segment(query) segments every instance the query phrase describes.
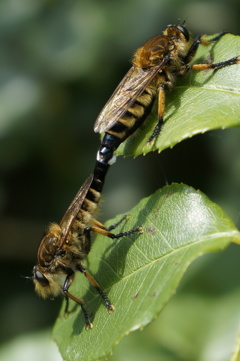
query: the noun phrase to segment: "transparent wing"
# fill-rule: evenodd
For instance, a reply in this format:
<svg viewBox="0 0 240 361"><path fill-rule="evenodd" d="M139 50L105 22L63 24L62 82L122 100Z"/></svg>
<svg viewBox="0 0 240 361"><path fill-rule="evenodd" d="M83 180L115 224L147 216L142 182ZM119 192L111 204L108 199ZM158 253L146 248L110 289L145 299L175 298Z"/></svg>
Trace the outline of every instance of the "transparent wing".
<svg viewBox="0 0 240 361"><path fill-rule="evenodd" d="M74 199L67 210L62 219L60 223L60 226L62 230L62 235L60 243L60 248L62 247L66 240L70 229L73 222L75 218L79 212L84 200L92 182L93 178L93 174L91 174L86 180L79 190Z"/></svg>
<svg viewBox="0 0 240 361"><path fill-rule="evenodd" d="M104 132L112 127L124 114L131 106L134 102L143 92L150 83L155 76L168 60L168 58L164 58L160 64L156 66L147 69L137 68L133 66L130 69L124 77L110 98L99 115L95 123L94 127L94 131L100 133Z"/></svg>

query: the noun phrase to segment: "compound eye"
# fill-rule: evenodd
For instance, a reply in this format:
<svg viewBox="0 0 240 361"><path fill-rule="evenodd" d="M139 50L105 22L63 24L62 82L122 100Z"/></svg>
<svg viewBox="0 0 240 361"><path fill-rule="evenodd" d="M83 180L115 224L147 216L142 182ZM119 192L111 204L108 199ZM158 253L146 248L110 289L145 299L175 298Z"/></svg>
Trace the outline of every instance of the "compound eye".
<svg viewBox="0 0 240 361"><path fill-rule="evenodd" d="M34 278L43 286L47 286L49 285L49 281L48 280L40 271L36 270L34 270Z"/></svg>
<svg viewBox="0 0 240 361"><path fill-rule="evenodd" d="M183 34L187 41L188 41L190 37L189 34L188 30L183 26L179 25L177 27L180 32L181 30L182 35Z"/></svg>

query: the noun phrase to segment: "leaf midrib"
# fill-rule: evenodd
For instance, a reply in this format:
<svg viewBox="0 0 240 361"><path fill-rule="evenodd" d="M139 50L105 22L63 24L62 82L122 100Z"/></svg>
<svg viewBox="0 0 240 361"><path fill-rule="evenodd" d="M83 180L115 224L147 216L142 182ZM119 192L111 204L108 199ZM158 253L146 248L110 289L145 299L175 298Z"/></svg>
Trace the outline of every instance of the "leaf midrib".
<svg viewBox="0 0 240 361"><path fill-rule="evenodd" d="M164 258L169 257L171 257L178 252L182 251L186 249L189 249L201 243L207 242L212 239L219 238L217 239L230 238L235 238L235 236L240 239L240 233L236 230L232 230L234 231L223 232L219 232L209 235L203 237L199 240L194 241L194 243L188 243L183 246L178 247L173 249L169 252L157 258L153 259L147 258L148 257L145 258L151 262L146 263L140 267L135 269L134 271L127 274L122 277L116 282L110 286L105 289L108 290L110 289L114 286L112 285L116 285L120 282L127 279L132 276L136 273L141 271L145 268L149 267L156 262L160 260L164 260ZM196 258L201 250L199 250L196 255L195 253L190 259ZM105 261L100 258L99 257L99 261ZM113 272L117 275L115 271L113 269ZM109 266L107 262L105 263Z"/></svg>

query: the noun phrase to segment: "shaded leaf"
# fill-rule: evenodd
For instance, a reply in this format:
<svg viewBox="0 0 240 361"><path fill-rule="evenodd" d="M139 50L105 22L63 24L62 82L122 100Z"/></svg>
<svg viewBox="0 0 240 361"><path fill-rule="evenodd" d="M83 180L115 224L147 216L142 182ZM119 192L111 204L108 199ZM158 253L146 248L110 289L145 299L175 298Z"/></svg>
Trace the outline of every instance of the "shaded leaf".
<svg viewBox="0 0 240 361"><path fill-rule="evenodd" d="M66 319L62 311L55 325L53 336L65 360L96 360L110 353L114 345L125 335L132 331L143 327L158 315L174 292L182 276L190 263L197 257L205 253L222 250L232 241L240 243L240 235L233 223L217 205L213 203L202 193L184 185L173 184L158 191L148 198L143 199L130 213L131 217L129 221L118 228L119 232L134 228L139 225L143 226L144 233L125 237L116 242L103 237L97 237L92 250L89 255L90 271L106 292L117 310L109 316L95 290L90 287L83 276L79 274L70 291L77 296L83 296L89 310L94 327L89 332L85 331L84 319L80 307L71 303L72 311Z"/></svg>

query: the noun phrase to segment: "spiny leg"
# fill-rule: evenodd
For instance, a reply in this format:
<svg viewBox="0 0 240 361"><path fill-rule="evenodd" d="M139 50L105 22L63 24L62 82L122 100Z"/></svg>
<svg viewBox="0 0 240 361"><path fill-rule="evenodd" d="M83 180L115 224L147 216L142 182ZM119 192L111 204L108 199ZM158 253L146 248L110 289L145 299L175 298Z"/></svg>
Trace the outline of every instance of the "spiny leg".
<svg viewBox="0 0 240 361"><path fill-rule="evenodd" d="M70 286L70 282L71 276L72 276L74 272L72 270L70 271L69 271L64 282L63 289L62 287L62 292L65 298L66 303L65 308L65 312L64 310L65 315L68 315L69 311L69 298L66 293L66 291L67 293Z"/></svg>
<svg viewBox="0 0 240 361"><path fill-rule="evenodd" d="M95 220L92 222L96 225L95 226L104 230L110 231L114 229L125 220L129 219L131 217L126 215L122 217L119 221L112 225L108 227L106 227L100 222L96 220Z"/></svg>
<svg viewBox="0 0 240 361"><path fill-rule="evenodd" d="M88 314L86 309L82 300L76 297L67 291L70 285L70 278L72 274L71 272L70 274L68 274L65 280L62 290L62 292L64 296L66 301L65 314L68 314L69 298L70 298L81 306L85 320L87 330L93 327L92 323L90 322Z"/></svg>
<svg viewBox="0 0 240 361"><path fill-rule="evenodd" d="M66 317L69 313L69 299L67 295L63 292L65 299L65 308L64 313Z"/></svg>
<svg viewBox="0 0 240 361"><path fill-rule="evenodd" d="M104 235L113 239L121 238L121 237L130 235L136 232L141 233L142 233L142 227L138 227L129 231L123 232L115 235L109 231L115 228L124 220L128 218L128 216L124 216L116 223L108 228L104 227L104 225L99 222L95 220L93 221L96 226L97 227L86 227L85 232L89 238L91 236L89 235L91 231ZM78 270L83 273L90 283L98 292L102 298L109 313L113 311L115 309L105 294L102 290L100 286L90 274L91 273L87 272L83 264L82 263L77 266Z"/></svg>
<svg viewBox="0 0 240 361"><path fill-rule="evenodd" d="M208 40L203 37L206 35L201 35L199 36L195 39L184 60L184 63L187 64L192 60L195 55L198 48L200 44L206 46L207 46L212 43L217 41L218 40L228 32L222 32L220 33L214 37Z"/></svg>
<svg viewBox="0 0 240 361"><path fill-rule="evenodd" d="M83 273L90 283L98 292L102 298L109 313L113 311L114 311L115 308L114 307L110 302L105 294L102 290L100 286L90 274L91 273L87 272L83 264L82 263L77 266L77 268L78 270Z"/></svg>
<svg viewBox="0 0 240 361"><path fill-rule="evenodd" d="M119 238L130 235L136 232L141 233L142 233L142 227L138 227L129 231L123 232L116 235L109 231L117 227L121 222L129 217L130 216L124 216L117 222L113 225L108 228L107 228L101 223L93 219L93 224L94 222L95 226L85 228L85 232L86 236L90 239L90 233L91 231L104 235L113 239ZM108 311L108 312L112 312L114 309L114 307L110 302L105 294L102 290L100 286L94 279L86 270L83 264L82 263L77 266L78 270L83 273L90 283L98 292L104 301L106 307Z"/></svg>
<svg viewBox="0 0 240 361"><path fill-rule="evenodd" d="M220 33L214 37L208 40L204 38L204 35L198 37L193 43L185 59L185 64L189 63L192 59L196 53L197 50L200 44L206 46L207 46L212 43L217 41L229 32L222 32ZM216 70L230 65L237 64L240 60L240 56L236 56L228 60L216 63L208 64L199 64L187 65L186 69L189 70L191 69L196 70L216 69Z"/></svg>
<svg viewBox="0 0 240 361"><path fill-rule="evenodd" d="M107 228L102 224L99 222L95 220L93 222L95 226L88 228L89 231L92 231L96 233L101 234L113 239L120 238L124 236L127 236L137 232L139 233L143 233L142 228L143 227L137 227L131 230L124 232L122 232L118 234L114 234L110 232L110 231L114 229L123 221L129 218L129 216L123 216L118 222L111 226Z"/></svg>
<svg viewBox="0 0 240 361"><path fill-rule="evenodd" d="M154 138L158 136L162 128L163 124L163 118L165 107L165 93L166 87L164 83L160 88L158 94L158 121L153 131L153 132L149 138L147 143L148 145L152 145Z"/></svg>
<svg viewBox="0 0 240 361"><path fill-rule="evenodd" d="M208 45L212 43L217 41L218 40L223 36L229 33L225 31L222 31L222 32L218 34L214 37L210 39L208 39L208 40L204 38L205 35L200 36L198 39L199 42L203 45Z"/></svg>
<svg viewBox="0 0 240 361"><path fill-rule="evenodd" d="M216 63L204 64L196 64L190 65L189 64L188 69L196 70L200 70L213 69L217 70L224 67L231 65L237 64L240 63L240 56L237 56L230 59L220 62Z"/></svg>
<svg viewBox="0 0 240 361"><path fill-rule="evenodd" d="M112 234L112 233L109 235L107 236L113 239L117 239L125 236L128 236L134 233L143 233L142 227L135 227L137 228L128 231L117 234Z"/></svg>

